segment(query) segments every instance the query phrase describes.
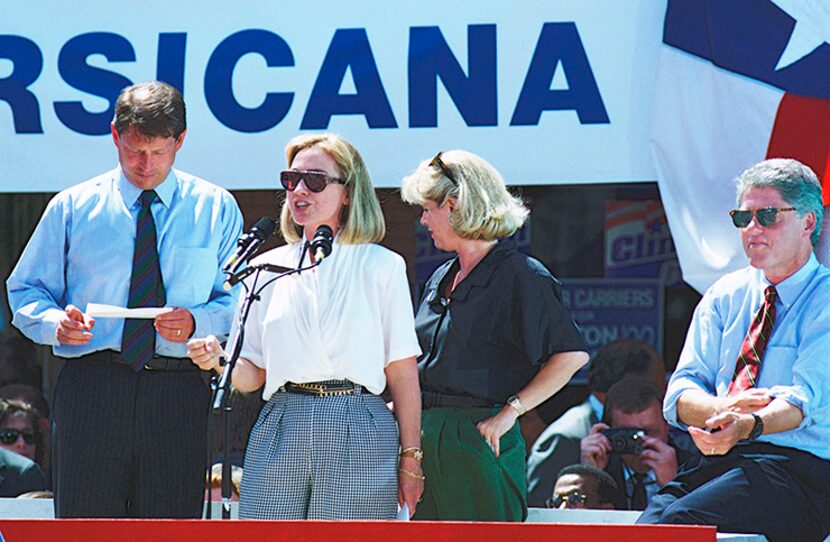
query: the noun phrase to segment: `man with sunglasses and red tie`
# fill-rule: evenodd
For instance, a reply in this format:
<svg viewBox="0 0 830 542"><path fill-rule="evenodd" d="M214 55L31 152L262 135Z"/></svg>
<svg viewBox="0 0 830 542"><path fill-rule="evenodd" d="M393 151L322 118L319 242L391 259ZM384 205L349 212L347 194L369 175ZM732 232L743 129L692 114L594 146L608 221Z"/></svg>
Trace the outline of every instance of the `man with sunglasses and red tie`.
<svg viewBox="0 0 830 542"><path fill-rule="evenodd" d="M821 186L812 170L791 159L771 159L747 169L738 179L738 208L729 213L739 231L750 266L723 277L708 290L696 309L679 362L667 389L663 412L669 422L688 431L703 455L686 466L654 496L639 523L714 524L723 532L763 533L769 540L822 540L830 531L830 334L830 271L818 262L812 251L819 238L823 212Z"/></svg>

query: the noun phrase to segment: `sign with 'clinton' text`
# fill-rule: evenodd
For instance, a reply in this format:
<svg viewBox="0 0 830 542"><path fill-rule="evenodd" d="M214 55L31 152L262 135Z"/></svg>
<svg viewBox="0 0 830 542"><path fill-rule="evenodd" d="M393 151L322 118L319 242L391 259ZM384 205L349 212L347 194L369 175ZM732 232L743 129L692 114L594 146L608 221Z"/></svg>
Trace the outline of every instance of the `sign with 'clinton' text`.
<svg viewBox="0 0 830 542"><path fill-rule="evenodd" d="M273 188L284 163L282 151L288 139L299 132L331 130L344 135L363 153L377 186L398 186L400 178L441 149L463 148L486 157L514 184L614 182L654 180L648 144L649 116L665 2L643 0L570 2L565 0L453 2L428 0L420 2L333 1L234 3L206 1L112 3L101 0L25 2L13 0L0 7L0 191L56 191L115 166L115 152L108 132L119 89L134 82L161 79L182 89L188 108L188 133L176 166L230 188Z"/></svg>

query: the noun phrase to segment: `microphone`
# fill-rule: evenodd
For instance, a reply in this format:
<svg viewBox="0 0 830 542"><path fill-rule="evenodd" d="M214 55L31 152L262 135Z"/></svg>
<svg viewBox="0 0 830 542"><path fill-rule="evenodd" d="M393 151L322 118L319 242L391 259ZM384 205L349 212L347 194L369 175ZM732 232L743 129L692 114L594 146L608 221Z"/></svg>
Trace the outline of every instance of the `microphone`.
<svg viewBox="0 0 830 542"><path fill-rule="evenodd" d="M311 250L314 256L315 262L318 263L331 254L333 241L333 233L332 228L327 225L320 225L317 229L311 241Z"/></svg>
<svg viewBox="0 0 830 542"><path fill-rule="evenodd" d="M229 259L223 268L223 273L234 275L245 261L251 257L260 247L264 242L266 238L274 233L277 224L276 220L270 217L261 217L249 231L241 236L237 242L237 249Z"/></svg>

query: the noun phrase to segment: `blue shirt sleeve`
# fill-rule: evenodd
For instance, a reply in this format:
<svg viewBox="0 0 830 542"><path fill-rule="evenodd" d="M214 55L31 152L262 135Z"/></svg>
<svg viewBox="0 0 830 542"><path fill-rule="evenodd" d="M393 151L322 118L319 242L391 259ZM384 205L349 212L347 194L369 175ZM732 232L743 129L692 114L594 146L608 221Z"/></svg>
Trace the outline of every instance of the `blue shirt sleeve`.
<svg viewBox="0 0 830 542"><path fill-rule="evenodd" d="M51 200L33 233L16 266L7 280L7 294L13 317L12 322L25 336L37 343L51 345L56 343L55 332L58 322L64 314L63 303L65 295L65 250L70 213L67 208L68 194L59 194Z"/></svg>
<svg viewBox="0 0 830 542"><path fill-rule="evenodd" d="M812 300L811 309L800 320L800 330L797 344L794 348L795 359L792 365L792 383L788 385L778 385L770 387L770 394L774 397L782 399L802 410L803 418L799 428L805 428L816 424L830 426L830 370L828 366L828 355L830 347L830 310L825 310L830 300L825 292L808 292Z"/></svg>
<svg viewBox="0 0 830 542"><path fill-rule="evenodd" d="M219 214L219 219L222 225L220 230L223 234L219 247L217 268L209 300L205 303L190 308L195 324L194 337L204 337L212 334L223 340L227 338L230 329L240 285L235 286L230 292L224 289L225 276L221 269L224 264L231 256L236 246L236 242L241 235L243 227L243 220L242 215L232 196L228 195L222 199L222 208Z"/></svg>
<svg viewBox="0 0 830 542"><path fill-rule="evenodd" d="M669 423L683 429L688 427L679 420L677 413L677 401L684 392L691 389L697 389L710 394L715 394L716 381L723 328L720 313L714 305L712 293L708 291L696 308L677 367L670 380L664 401L664 416Z"/></svg>

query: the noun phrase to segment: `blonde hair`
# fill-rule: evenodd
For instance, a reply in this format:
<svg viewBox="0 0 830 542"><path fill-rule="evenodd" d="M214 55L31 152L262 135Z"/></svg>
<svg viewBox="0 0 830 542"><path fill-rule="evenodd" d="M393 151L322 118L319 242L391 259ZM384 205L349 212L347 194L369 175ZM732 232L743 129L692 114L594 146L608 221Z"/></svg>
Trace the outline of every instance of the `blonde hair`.
<svg viewBox="0 0 830 542"><path fill-rule="evenodd" d="M345 183L349 203L344 205L341 209L340 221L341 227L337 237L338 242L346 244L376 243L383 239L385 232L385 222L377 196L372 185L368 170L359 152L347 141L336 133L298 135L289 141L285 149L286 162L289 168L298 153L304 150L314 148L324 151L334 160L340 171L340 176ZM281 233L288 243L296 243L302 239L302 229L294 220L286 199L282 206L280 220Z"/></svg>
<svg viewBox="0 0 830 542"><path fill-rule="evenodd" d="M474 240L493 240L509 237L524 224L529 212L520 199L510 194L500 173L489 162L474 154L460 149L440 153L434 158L423 161L413 173L403 179L401 191L403 200L410 204L421 205L430 200L440 206L452 199L456 201L448 219L453 231L462 238Z"/></svg>

